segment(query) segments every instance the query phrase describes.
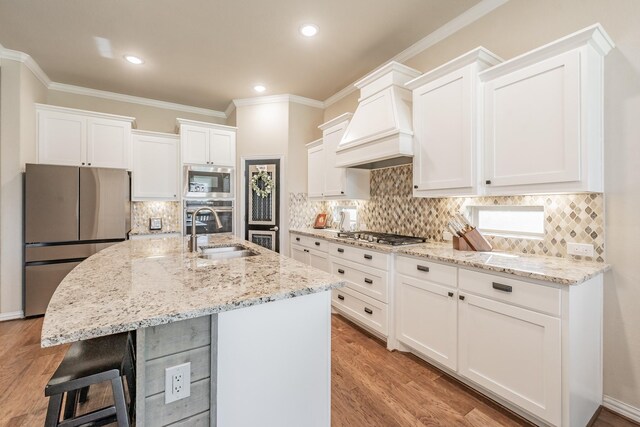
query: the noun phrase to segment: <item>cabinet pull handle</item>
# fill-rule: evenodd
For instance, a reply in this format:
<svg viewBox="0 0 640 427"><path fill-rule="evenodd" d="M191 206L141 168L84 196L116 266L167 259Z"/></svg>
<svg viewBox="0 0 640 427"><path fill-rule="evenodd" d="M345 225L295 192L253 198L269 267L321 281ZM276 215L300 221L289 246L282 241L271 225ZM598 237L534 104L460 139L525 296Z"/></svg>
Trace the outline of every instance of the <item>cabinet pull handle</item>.
<svg viewBox="0 0 640 427"><path fill-rule="evenodd" d="M453 297L454 295L454 293L449 291L448 294L449 297Z"/></svg>
<svg viewBox="0 0 640 427"><path fill-rule="evenodd" d="M314 242L316 246L320 246L320 242L316 241L317 242Z"/></svg>
<svg viewBox="0 0 640 427"><path fill-rule="evenodd" d="M340 274L344 274L346 272L342 269L338 269L338 273Z"/></svg>
<svg viewBox="0 0 640 427"><path fill-rule="evenodd" d="M88 163L89 166L91 166L91 163Z"/></svg>
<svg viewBox="0 0 640 427"><path fill-rule="evenodd" d="M366 278L365 277L364 282L368 284L372 284L373 282L373 280L368 278Z"/></svg>
<svg viewBox="0 0 640 427"><path fill-rule="evenodd" d="M502 284L494 282L493 281L492 286L494 289L509 293L512 292L512 286Z"/></svg>
<svg viewBox="0 0 640 427"><path fill-rule="evenodd" d="M346 298L344 296L339 294L338 297L338 299L343 300Z"/></svg>
<svg viewBox="0 0 640 427"><path fill-rule="evenodd" d="M414 187L414 189L418 189L418 185L414 185L413 189Z"/></svg>
<svg viewBox="0 0 640 427"><path fill-rule="evenodd" d="M463 301L465 300L465 296L463 295L459 295L459 299Z"/></svg>
<svg viewBox="0 0 640 427"><path fill-rule="evenodd" d="M85 165L85 162L80 163L83 165Z"/></svg>
<svg viewBox="0 0 640 427"><path fill-rule="evenodd" d="M372 260L372 255L366 254L364 256L365 259Z"/></svg>
<svg viewBox="0 0 640 427"><path fill-rule="evenodd" d="M373 314L373 311L370 309L366 307L364 309L365 313L369 314Z"/></svg>
<svg viewBox="0 0 640 427"><path fill-rule="evenodd" d="M429 267L427 266L417 265L417 270L425 272L429 272Z"/></svg>
<svg viewBox="0 0 640 427"><path fill-rule="evenodd" d="M296 241L300 241L300 237L296 237Z"/></svg>
<svg viewBox="0 0 640 427"><path fill-rule="evenodd" d="M339 248L338 247L337 252L342 253L344 253L344 249L343 248Z"/></svg>
<svg viewBox="0 0 640 427"><path fill-rule="evenodd" d="M487 180L485 181L486 185L491 185L491 180Z"/></svg>

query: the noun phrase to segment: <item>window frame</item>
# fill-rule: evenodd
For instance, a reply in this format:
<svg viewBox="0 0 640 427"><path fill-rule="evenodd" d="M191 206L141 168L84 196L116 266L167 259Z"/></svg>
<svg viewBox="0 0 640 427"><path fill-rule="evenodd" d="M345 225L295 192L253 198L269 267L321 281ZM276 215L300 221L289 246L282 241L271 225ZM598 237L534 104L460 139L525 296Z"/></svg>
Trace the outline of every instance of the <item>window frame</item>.
<svg viewBox="0 0 640 427"><path fill-rule="evenodd" d="M471 205L466 207L471 222L481 233L488 235L501 237L526 239L535 240L543 240L545 236L545 207L542 205ZM542 212L542 233L499 229L490 229L479 227L479 215L480 211L515 211L538 212Z"/></svg>

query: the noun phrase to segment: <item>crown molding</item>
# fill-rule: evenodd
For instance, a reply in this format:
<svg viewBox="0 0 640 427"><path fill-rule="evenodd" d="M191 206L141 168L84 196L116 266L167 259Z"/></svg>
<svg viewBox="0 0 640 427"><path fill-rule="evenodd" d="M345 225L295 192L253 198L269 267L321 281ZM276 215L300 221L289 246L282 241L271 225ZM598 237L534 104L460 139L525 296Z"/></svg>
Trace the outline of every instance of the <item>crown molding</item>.
<svg viewBox="0 0 640 427"><path fill-rule="evenodd" d="M402 63L414 57L463 28L471 24L497 8L508 2L510 0L482 0L482 1L443 25L425 37L401 52L380 66L375 69L383 68L387 63L394 61ZM356 81L328 98L324 102L325 108L339 101L357 90Z"/></svg>
<svg viewBox="0 0 640 427"><path fill-rule="evenodd" d="M226 118L229 118L231 114L235 111L236 107L236 106L233 100L232 100L224 111Z"/></svg>
<svg viewBox="0 0 640 427"><path fill-rule="evenodd" d="M31 56L23 52L13 50L5 48L0 44L0 59L6 59L16 61L23 63L45 87L49 88L51 81L44 71L43 71Z"/></svg>
<svg viewBox="0 0 640 427"><path fill-rule="evenodd" d="M324 131L338 124L340 124L346 121L350 121L353 117L353 113L347 112L346 112L318 126L319 129Z"/></svg>
<svg viewBox="0 0 640 427"><path fill-rule="evenodd" d="M326 107L324 102L300 96L288 94L282 94L280 95L275 95L249 98L237 99L232 100L235 107L265 104L280 102L290 102L305 105L316 108L323 109ZM230 110L229 106L226 110Z"/></svg>

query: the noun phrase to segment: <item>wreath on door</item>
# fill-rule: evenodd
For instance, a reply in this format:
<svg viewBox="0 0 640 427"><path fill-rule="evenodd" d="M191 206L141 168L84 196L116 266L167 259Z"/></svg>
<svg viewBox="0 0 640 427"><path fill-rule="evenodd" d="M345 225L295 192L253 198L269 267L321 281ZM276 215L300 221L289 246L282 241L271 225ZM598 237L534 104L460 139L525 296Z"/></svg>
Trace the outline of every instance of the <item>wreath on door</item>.
<svg viewBox="0 0 640 427"><path fill-rule="evenodd" d="M265 171L260 171L253 175L251 179L251 185L252 189L259 197L266 198L272 192L274 183L270 175ZM262 182L262 185L259 184Z"/></svg>

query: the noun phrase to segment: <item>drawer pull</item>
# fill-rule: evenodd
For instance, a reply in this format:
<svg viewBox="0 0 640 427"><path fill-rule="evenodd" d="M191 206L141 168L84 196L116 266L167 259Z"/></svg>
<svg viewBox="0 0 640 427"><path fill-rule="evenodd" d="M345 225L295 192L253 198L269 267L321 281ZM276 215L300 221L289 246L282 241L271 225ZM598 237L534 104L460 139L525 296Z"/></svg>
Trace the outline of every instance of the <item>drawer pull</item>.
<svg viewBox="0 0 640 427"><path fill-rule="evenodd" d="M338 273L343 274L346 272L342 269L338 269Z"/></svg>
<svg viewBox="0 0 640 427"><path fill-rule="evenodd" d="M345 298L344 296L339 294L338 297L339 300L344 300Z"/></svg>
<svg viewBox="0 0 640 427"><path fill-rule="evenodd" d="M417 270L425 272L429 272L429 267L427 266L417 265Z"/></svg>
<svg viewBox="0 0 640 427"><path fill-rule="evenodd" d="M296 241L300 241L300 237L296 237Z"/></svg>
<svg viewBox="0 0 640 427"><path fill-rule="evenodd" d="M454 293L452 292L448 292L448 296L451 297L455 296L454 295Z"/></svg>
<svg viewBox="0 0 640 427"><path fill-rule="evenodd" d="M316 241L317 242L314 242L316 246L320 246L320 242Z"/></svg>
<svg viewBox="0 0 640 427"><path fill-rule="evenodd" d="M494 282L493 281L492 285L494 289L509 293L512 292L512 286L502 284Z"/></svg>
<svg viewBox="0 0 640 427"><path fill-rule="evenodd" d="M366 278L365 277L364 282L368 284L372 284L373 282L373 280L368 278Z"/></svg>
<svg viewBox="0 0 640 427"><path fill-rule="evenodd" d="M343 248L339 248L338 247L337 252L342 253L344 253L344 249Z"/></svg>
<svg viewBox="0 0 640 427"><path fill-rule="evenodd" d="M369 314L373 314L373 311L370 309L366 307L364 309L365 313Z"/></svg>
<svg viewBox="0 0 640 427"><path fill-rule="evenodd" d="M372 260L372 255L366 254L364 256L365 259Z"/></svg>
<svg viewBox="0 0 640 427"><path fill-rule="evenodd" d="M465 296L463 295L459 295L459 299L463 301L465 300Z"/></svg>

